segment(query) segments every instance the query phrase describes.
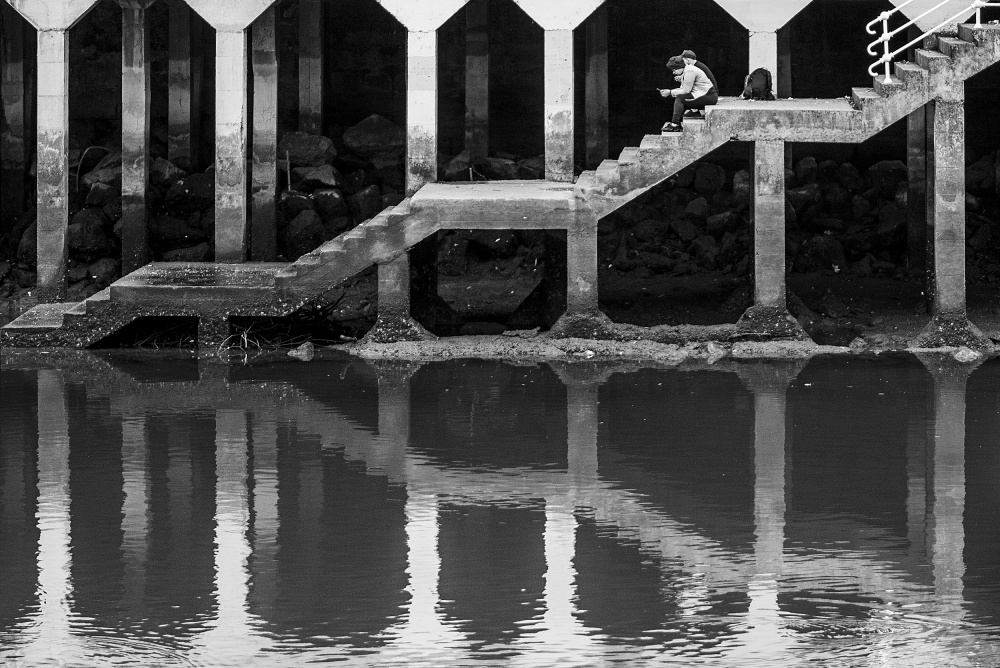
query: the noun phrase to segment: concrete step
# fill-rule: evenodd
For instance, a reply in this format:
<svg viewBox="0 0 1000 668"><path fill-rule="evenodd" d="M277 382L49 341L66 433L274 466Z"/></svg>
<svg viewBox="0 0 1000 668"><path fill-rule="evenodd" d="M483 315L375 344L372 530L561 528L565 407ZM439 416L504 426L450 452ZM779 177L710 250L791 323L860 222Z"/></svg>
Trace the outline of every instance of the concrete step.
<svg viewBox="0 0 1000 668"><path fill-rule="evenodd" d="M951 59L946 55L938 51L923 49L919 49L915 52L916 61L919 66L932 73L950 65Z"/></svg>
<svg viewBox="0 0 1000 668"><path fill-rule="evenodd" d="M894 63L894 75L906 86L916 85L924 85L928 79L929 75L928 71L917 64L907 61L903 61Z"/></svg>
<svg viewBox="0 0 1000 668"><path fill-rule="evenodd" d="M335 262L342 259L347 256L347 251L342 248L337 248L333 247L329 248L324 247L318 250L319 254L322 260L322 264L327 264L331 262Z"/></svg>
<svg viewBox="0 0 1000 668"><path fill-rule="evenodd" d="M870 107L871 105L881 103L884 98L872 88L856 87L852 89L852 101L857 109L864 111L866 107Z"/></svg>
<svg viewBox="0 0 1000 668"><path fill-rule="evenodd" d="M218 264L214 263L152 263L110 285L110 297L115 302L148 304L152 305L190 308L195 307L212 307L243 303L268 303L273 300L276 284L275 275L289 265L274 263Z"/></svg>
<svg viewBox="0 0 1000 668"><path fill-rule="evenodd" d="M623 150L618 159L619 165L628 165L636 163L639 159L640 149L639 147L628 147Z"/></svg>
<svg viewBox="0 0 1000 668"><path fill-rule="evenodd" d="M20 334L46 333L59 329L63 326L65 315L78 305L73 303L57 303L53 304L41 304L31 309L3 327L3 329Z"/></svg>
<svg viewBox="0 0 1000 668"><path fill-rule="evenodd" d="M940 36L938 42L938 50L953 59L957 59L976 48L975 44L956 37L952 37Z"/></svg>
<svg viewBox="0 0 1000 668"><path fill-rule="evenodd" d="M873 88L878 94L884 97L889 97L905 89L905 85L903 81L895 77L891 76L889 82L886 82L884 75L878 75L873 78Z"/></svg>
<svg viewBox="0 0 1000 668"><path fill-rule="evenodd" d="M619 179L620 169L619 164L617 160L604 160L598 167L595 173L596 180L601 183L610 183L615 182Z"/></svg>
<svg viewBox="0 0 1000 668"><path fill-rule="evenodd" d="M1000 24L992 24L984 23L981 27L977 28L974 23L958 25L958 37L963 40L978 45L983 45L990 42L996 43L1000 38Z"/></svg>

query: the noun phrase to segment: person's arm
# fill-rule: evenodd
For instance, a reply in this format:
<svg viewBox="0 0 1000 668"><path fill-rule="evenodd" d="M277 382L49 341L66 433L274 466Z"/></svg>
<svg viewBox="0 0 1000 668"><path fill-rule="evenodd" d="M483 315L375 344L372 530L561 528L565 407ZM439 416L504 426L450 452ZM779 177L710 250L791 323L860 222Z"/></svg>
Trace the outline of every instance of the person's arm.
<svg viewBox="0 0 1000 668"><path fill-rule="evenodd" d="M671 95L675 97L691 93L692 92L696 77L696 73L691 69L689 68L684 71L680 87L672 90Z"/></svg>

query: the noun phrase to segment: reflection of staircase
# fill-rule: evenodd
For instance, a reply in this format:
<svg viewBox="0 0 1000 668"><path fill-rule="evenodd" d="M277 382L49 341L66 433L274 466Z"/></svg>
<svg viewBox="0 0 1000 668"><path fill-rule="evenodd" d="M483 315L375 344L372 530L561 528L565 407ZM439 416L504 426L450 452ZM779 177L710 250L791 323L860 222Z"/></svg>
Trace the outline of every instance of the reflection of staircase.
<svg viewBox="0 0 1000 668"><path fill-rule="evenodd" d="M764 102L727 99L708 109L704 121L685 122L684 132L645 136L639 147L625 148L617 160L605 160L596 171L584 172L577 184L581 195L600 217L618 209L730 140L745 141L776 139L792 142L859 143L896 122L1000 59L1000 26L990 25L979 28L961 24L955 37L929 36L916 55L917 63L897 62L891 83L884 83L884 77L876 76L872 88L854 88L851 100L783 100Z"/></svg>

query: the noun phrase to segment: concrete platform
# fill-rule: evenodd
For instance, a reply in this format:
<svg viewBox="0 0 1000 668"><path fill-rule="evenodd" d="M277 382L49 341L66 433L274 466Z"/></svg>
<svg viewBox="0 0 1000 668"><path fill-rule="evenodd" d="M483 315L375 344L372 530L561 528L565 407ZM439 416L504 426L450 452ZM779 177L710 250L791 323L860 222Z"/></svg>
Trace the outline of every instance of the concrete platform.
<svg viewBox="0 0 1000 668"><path fill-rule="evenodd" d="M576 196L574 184L561 182L512 180L508 181L448 183L432 183L426 185L411 198L410 210L415 213L432 213L444 228L483 229L569 229L575 220Z"/></svg>
<svg viewBox="0 0 1000 668"><path fill-rule="evenodd" d="M217 306L227 303L270 302L275 295L275 276L286 264L278 263L216 264L212 263L152 263L121 279L110 287L110 297L114 302L182 306L197 310L200 305Z"/></svg>
<svg viewBox="0 0 1000 668"><path fill-rule="evenodd" d="M73 303L53 303L51 304L41 304L34 307L6 325L4 329L20 334L39 333L50 331L60 328L64 322L64 316L77 306Z"/></svg>

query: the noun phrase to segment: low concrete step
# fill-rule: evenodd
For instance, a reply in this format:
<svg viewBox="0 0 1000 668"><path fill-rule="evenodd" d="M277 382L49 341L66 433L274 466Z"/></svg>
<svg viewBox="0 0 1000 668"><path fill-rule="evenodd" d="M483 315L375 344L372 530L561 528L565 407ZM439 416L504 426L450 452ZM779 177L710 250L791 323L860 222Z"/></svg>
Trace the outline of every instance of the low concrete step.
<svg viewBox="0 0 1000 668"><path fill-rule="evenodd" d="M953 59L956 59L976 48L975 44L956 37L951 37L941 36L938 40L938 50Z"/></svg>
<svg viewBox="0 0 1000 668"><path fill-rule="evenodd" d="M1000 24L983 23L978 29L972 22L968 24L960 24L958 27L958 37L963 40L977 45L981 45L988 41L995 42L1000 39Z"/></svg>
<svg viewBox="0 0 1000 668"><path fill-rule="evenodd" d="M915 63L907 61L903 61L894 63L894 74L904 85L909 86L918 84L923 85L928 80L929 72Z"/></svg>
<svg viewBox="0 0 1000 668"><path fill-rule="evenodd" d="M946 67L951 63L951 59L946 55L939 51L923 49L918 49L915 53L916 61L919 66L932 73Z"/></svg>
<svg viewBox="0 0 1000 668"><path fill-rule="evenodd" d="M3 327L3 329L19 334L27 334L44 333L57 330L63 326L65 315L74 309L78 305L74 303L56 303L52 304L41 304L34 307Z"/></svg>
<svg viewBox="0 0 1000 668"><path fill-rule="evenodd" d="M256 300L266 303L274 296L275 276L289 265L278 263L223 264L211 263L152 263L121 279L110 286L110 296L113 301L118 302L191 307L197 305L207 305L212 306L229 303L247 303Z"/></svg>
<svg viewBox="0 0 1000 668"><path fill-rule="evenodd" d="M434 220L442 228L495 229L567 229L572 223L576 208L575 187L573 183L532 180L453 183L431 183L420 189L411 199L410 208L417 223L427 224Z"/></svg>
<svg viewBox="0 0 1000 668"><path fill-rule="evenodd" d="M618 159L619 165L628 165L636 163L639 159L640 149L639 147L628 147L623 150Z"/></svg>
<svg viewBox="0 0 1000 668"><path fill-rule="evenodd" d="M883 101L883 97L872 88L856 87L852 89L852 101L857 108L863 111L868 106L879 103Z"/></svg>
<svg viewBox="0 0 1000 668"><path fill-rule="evenodd" d="M880 95L884 97L889 97L905 89L905 85L903 81L892 75L887 83L884 75L878 75L873 78L873 89Z"/></svg>

